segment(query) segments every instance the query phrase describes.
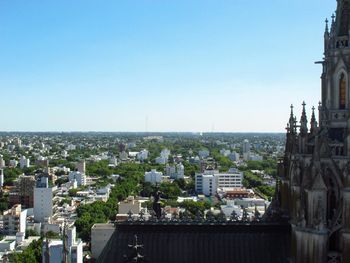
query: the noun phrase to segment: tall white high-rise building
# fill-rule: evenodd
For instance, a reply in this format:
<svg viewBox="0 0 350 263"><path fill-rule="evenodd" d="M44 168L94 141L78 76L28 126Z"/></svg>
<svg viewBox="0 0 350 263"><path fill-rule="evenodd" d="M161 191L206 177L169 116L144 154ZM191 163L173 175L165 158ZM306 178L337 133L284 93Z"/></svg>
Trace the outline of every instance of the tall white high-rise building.
<svg viewBox="0 0 350 263"><path fill-rule="evenodd" d="M53 188L49 187L48 178L46 177L42 177L39 181L38 180L34 189L34 218L35 222L45 222L46 219L52 216L53 212Z"/></svg>
<svg viewBox="0 0 350 263"><path fill-rule="evenodd" d="M176 179L180 179L184 178L184 170L185 172L184 167L184 165L182 163L178 163L180 164L177 164L176 168L177 172Z"/></svg>
<svg viewBox="0 0 350 263"><path fill-rule="evenodd" d="M245 139L242 144L242 150L243 154L245 153L249 153L250 151L250 146L251 148L249 141L246 139Z"/></svg>

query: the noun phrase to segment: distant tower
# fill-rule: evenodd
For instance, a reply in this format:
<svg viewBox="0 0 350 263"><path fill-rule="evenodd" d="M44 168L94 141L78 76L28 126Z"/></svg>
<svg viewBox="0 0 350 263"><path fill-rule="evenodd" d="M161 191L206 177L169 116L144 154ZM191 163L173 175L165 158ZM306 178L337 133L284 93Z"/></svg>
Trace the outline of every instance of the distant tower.
<svg viewBox="0 0 350 263"><path fill-rule="evenodd" d="M246 138L243 142L242 146L242 150L243 154L246 153L250 152L250 144L248 140Z"/></svg>

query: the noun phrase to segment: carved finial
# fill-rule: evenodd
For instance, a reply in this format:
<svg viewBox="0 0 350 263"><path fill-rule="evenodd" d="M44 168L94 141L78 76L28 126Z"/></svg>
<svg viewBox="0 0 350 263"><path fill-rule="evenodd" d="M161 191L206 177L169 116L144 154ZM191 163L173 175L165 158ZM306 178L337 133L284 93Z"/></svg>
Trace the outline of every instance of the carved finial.
<svg viewBox="0 0 350 263"><path fill-rule="evenodd" d="M331 17L332 19L332 24L335 23L335 14L333 13Z"/></svg>
<svg viewBox="0 0 350 263"><path fill-rule="evenodd" d="M303 106L302 113L300 121L300 131L301 135L303 135L307 134L308 130L307 123L307 119L305 107L306 105L305 101L303 101L302 106Z"/></svg>
<svg viewBox="0 0 350 263"><path fill-rule="evenodd" d="M293 110L294 106L292 105L291 104L290 109L291 109L289 121L289 125L287 125L287 131L293 133L295 129L295 120Z"/></svg>
<svg viewBox="0 0 350 263"><path fill-rule="evenodd" d="M312 110L311 123L310 121L311 126L310 130L311 134L315 134L316 133L318 124L316 120L315 113L315 108L313 105Z"/></svg>
<svg viewBox="0 0 350 263"><path fill-rule="evenodd" d="M329 34L329 29L328 22L329 22L327 18L326 17L325 24L325 35L328 36Z"/></svg>

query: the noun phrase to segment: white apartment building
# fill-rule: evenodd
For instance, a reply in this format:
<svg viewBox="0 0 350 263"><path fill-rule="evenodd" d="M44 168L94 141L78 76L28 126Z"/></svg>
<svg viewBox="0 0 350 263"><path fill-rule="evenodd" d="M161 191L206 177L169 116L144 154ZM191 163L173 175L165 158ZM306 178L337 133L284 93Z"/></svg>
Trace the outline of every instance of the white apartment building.
<svg viewBox="0 0 350 263"><path fill-rule="evenodd" d="M0 169L3 168L7 167L6 166L5 160L4 160L2 155L0 155Z"/></svg>
<svg viewBox="0 0 350 263"><path fill-rule="evenodd" d="M160 154L160 156L168 160L169 157L171 153L171 151L167 149L163 149Z"/></svg>
<svg viewBox="0 0 350 263"><path fill-rule="evenodd" d="M250 156L249 154L248 160L253 161L261 161L263 160L263 156L256 154L250 153Z"/></svg>
<svg viewBox="0 0 350 263"><path fill-rule="evenodd" d="M58 263L62 263L63 261L63 241L61 240L56 240L50 239L49 241L45 240L43 241L42 254L42 262ZM49 250L49 253L47 253L47 246ZM49 257L49 260L46 259L46 257ZM47 243L48 241L48 245Z"/></svg>
<svg viewBox="0 0 350 263"><path fill-rule="evenodd" d="M3 187L4 183L4 173L3 169L0 168L0 187Z"/></svg>
<svg viewBox="0 0 350 263"><path fill-rule="evenodd" d="M21 169L26 168L30 166L30 160L25 157L26 156L21 156L19 163L20 163L20 167Z"/></svg>
<svg viewBox="0 0 350 263"><path fill-rule="evenodd" d="M239 161L240 157L240 154L234 151L232 152L228 155L228 158L232 161Z"/></svg>
<svg viewBox="0 0 350 263"><path fill-rule="evenodd" d="M164 157L160 156L158 157L156 157L155 162L158 164L166 164L168 161L168 159Z"/></svg>
<svg viewBox="0 0 350 263"><path fill-rule="evenodd" d="M42 177L39 181L38 180L34 189L34 218L35 222L45 222L46 219L52 216L53 212L53 188L49 187L48 181L48 177Z"/></svg>
<svg viewBox="0 0 350 263"><path fill-rule="evenodd" d="M246 139L245 139L242 144L242 151L243 153L247 153L250 152L250 148L251 148L249 141Z"/></svg>
<svg viewBox="0 0 350 263"><path fill-rule="evenodd" d="M20 204L16 204L18 205L15 205L10 209L3 212L3 233L7 235L16 235L17 232L25 233L26 229L26 224L27 210L22 210L22 208Z"/></svg>
<svg viewBox="0 0 350 263"><path fill-rule="evenodd" d="M180 163L175 166L167 164L166 167L166 175L170 177L172 179L179 179L184 178L184 167L182 163Z"/></svg>
<svg viewBox="0 0 350 263"><path fill-rule="evenodd" d="M149 152L147 151L149 150L144 149L142 150L139 152L138 152L136 156L139 161L143 161L147 159L148 159Z"/></svg>
<svg viewBox="0 0 350 263"><path fill-rule="evenodd" d="M178 163L176 167L177 173L176 179L182 179L184 178L184 174L185 170L184 165L182 163Z"/></svg>
<svg viewBox="0 0 350 263"><path fill-rule="evenodd" d="M70 182L74 182L74 180L77 182L77 186L85 186L86 184L86 176L85 174L78 171L73 171L69 173L68 177Z"/></svg>
<svg viewBox="0 0 350 263"><path fill-rule="evenodd" d="M202 178L202 190L203 194L207 196L211 196L215 195L216 192L218 187L218 177L214 175L203 175Z"/></svg>
<svg viewBox="0 0 350 263"><path fill-rule="evenodd" d="M233 188L242 187L243 176L243 172L241 172L235 168L231 168L227 173L220 173L214 170L206 171L202 174L195 174L195 189L197 193L201 193L207 196L211 196L216 194L218 188Z"/></svg>
<svg viewBox="0 0 350 263"><path fill-rule="evenodd" d="M177 175L176 168L177 167L167 164L166 167L166 175L173 179L175 179Z"/></svg>
<svg viewBox="0 0 350 263"><path fill-rule="evenodd" d="M156 169L152 169L150 172L146 172L144 176L144 178L145 182L149 182L153 184L161 183L163 174L162 172L157 172Z"/></svg>

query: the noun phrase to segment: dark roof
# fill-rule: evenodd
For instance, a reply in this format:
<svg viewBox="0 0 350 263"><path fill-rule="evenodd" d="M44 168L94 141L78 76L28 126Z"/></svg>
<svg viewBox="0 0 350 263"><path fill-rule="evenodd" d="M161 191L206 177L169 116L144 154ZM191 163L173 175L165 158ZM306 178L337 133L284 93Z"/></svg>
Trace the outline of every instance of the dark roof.
<svg viewBox="0 0 350 263"><path fill-rule="evenodd" d="M224 225L220 224L164 224L130 224L125 223L117 226L115 231L97 262L111 263L126 262L124 256L130 254L129 244L133 244L135 234L137 235L139 243L143 245L143 249L139 253L145 257L145 262L160 263L187 263L225 262L240 263L251 263L255 262L264 263L278 263L287 262L290 255L290 226L286 224L268 224L264 223L248 224L228 224Z"/></svg>

